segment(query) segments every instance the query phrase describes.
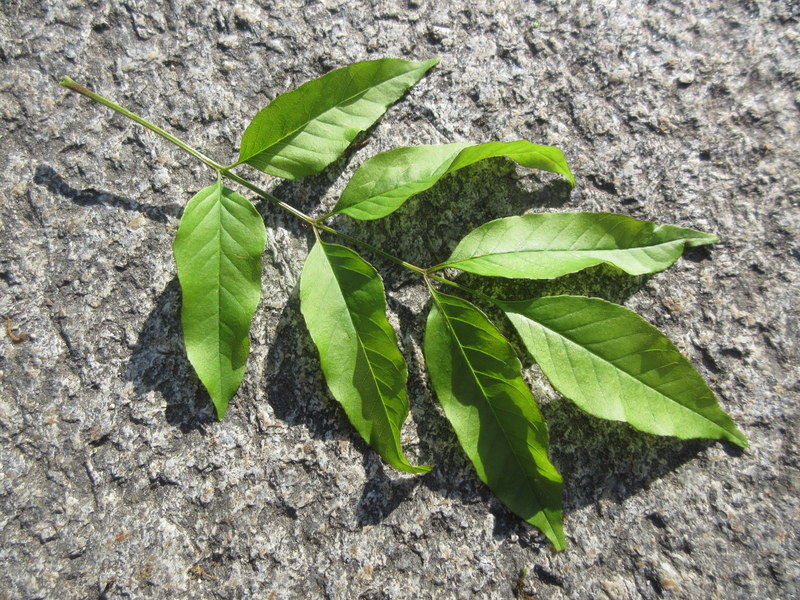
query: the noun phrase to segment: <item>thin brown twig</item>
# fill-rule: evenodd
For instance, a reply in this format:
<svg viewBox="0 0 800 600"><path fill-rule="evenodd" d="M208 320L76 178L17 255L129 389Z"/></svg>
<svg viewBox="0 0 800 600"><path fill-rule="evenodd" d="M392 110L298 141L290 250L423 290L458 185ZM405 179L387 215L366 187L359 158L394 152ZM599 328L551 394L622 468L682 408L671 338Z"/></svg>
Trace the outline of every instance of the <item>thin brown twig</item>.
<svg viewBox="0 0 800 600"><path fill-rule="evenodd" d="M15 334L12 328L12 320L10 316L6 316L6 328L8 336L11 339L12 343L20 343L28 338L28 334L24 333L20 333L19 335Z"/></svg>

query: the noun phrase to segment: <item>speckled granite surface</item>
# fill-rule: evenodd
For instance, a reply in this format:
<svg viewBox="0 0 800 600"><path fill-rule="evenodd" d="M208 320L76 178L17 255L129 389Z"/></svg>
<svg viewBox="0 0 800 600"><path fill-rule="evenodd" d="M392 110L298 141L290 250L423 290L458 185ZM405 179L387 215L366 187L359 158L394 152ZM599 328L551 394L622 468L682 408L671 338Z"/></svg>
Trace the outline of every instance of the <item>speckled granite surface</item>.
<svg viewBox="0 0 800 600"><path fill-rule="evenodd" d="M540 598L798 598L800 491L798 472L798 346L800 57L797 2L520 2L248 2L7 0L0 7L0 198L0 311L25 342L0 341L0 598L304 598L361 599ZM743 453L723 444L660 439L583 415L550 389L534 366L527 374L550 422L553 460L564 474L567 551L554 555L537 532L512 515L477 481L433 399L423 371L420 347L427 299L421 282L374 258L386 278L391 316L411 368L412 420L403 432L410 455L438 467L422 478L401 475L384 466L356 436L327 392L315 353L299 316L296 283L311 233L261 203L269 235L262 302L254 323L248 374L223 423L216 423L183 353L178 315L179 295L170 249L183 203L211 178L202 166L120 117L56 86L66 74L165 126L221 161L234 160L239 134L256 111L277 94L349 61L380 57L441 58L441 64L379 123L358 147L323 175L290 184L260 180L282 198L316 215L331 207L348 174L367 157L396 145L522 139L561 146L577 176L578 188L492 160L452 176L387 220L363 227L366 238L422 265L441 260L461 236L480 222L529 210L604 210L716 232L722 243L690 252L667 272L637 282L600 270L547 288L599 295L623 302L666 332L699 368L753 445Z"/></svg>

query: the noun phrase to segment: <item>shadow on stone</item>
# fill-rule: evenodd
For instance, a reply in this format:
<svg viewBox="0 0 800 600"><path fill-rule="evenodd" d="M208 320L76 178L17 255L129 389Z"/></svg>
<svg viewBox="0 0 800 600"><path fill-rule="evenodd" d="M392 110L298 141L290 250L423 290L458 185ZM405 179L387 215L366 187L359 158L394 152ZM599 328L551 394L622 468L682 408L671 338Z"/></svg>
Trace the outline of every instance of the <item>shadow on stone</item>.
<svg viewBox="0 0 800 600"><path fill-rule="evenodd" d="M80 190L71 187L50 165L42 164L36 167L34 182L45 187L52 193L67 199L80 206L90 207L95 206L107 206L141 213L150 219L162 223L168 223L168 217L177 217L183 209L177 202L162 206L153 206L141 203L129 198L91 188Z"/></svg>
<svg viewBox="0 0 800 600"><path fill-rule="evenodd" d="M392 468L384 464L376 452L364 445L363 453L364 457L363 464L366 474L366 482L356 508L356 514L357 522L360 527L375 525L379 523L388 516L406 499L410 496L421 481L421 477L408 477L393 479L387 476L386 470Z"/></svg>
<svg viewBox="0 0 800 600"><path fill-rule="evenodd" d="M395 212L382 219L371 221L356 221L345 216L337 216L332 225L342 232L357 236L413 264L425 267L444 261L460 239L476 227L491 220L520 214L531 209L539 210L558 207L567 203L572 189L566 181L549 176L543 181L532 175L522 179L518 178L513 163L504 159L490 159L467 167L443 178L432 188L410 198ZM410 272L404 280L418 277Z"/></svg>
<svg viewBox="0 0 800 600"><path fill-rule="evenodd" d="M187 358L182 336L180 320L180 288L177 278L171 281L159 295L141 330L124 375L127 380L132 382L137 398L151 391L158 392L166 401L165 420L186 433L197 430L203 431L206 425L216 420L208 395L197 378Z"/></svg>
<svg viewBox="0 0 800 600"><path fill-rule="evenodd" d="M564 516L571 511L605 500L618 504L646 489L655 481L696 457L699 452L715 442L710 440L682 440L642 433L626 424L598 419L582 411L566 399L559 397L540 407L550 430L551 446L550 457L564 477ZM409 386L412 412L420 439L420 454L423 461L435 465L435 470L419 479L430 489L466 505L487 501L494 518L494 537L499 540L517 539L520 545L544 547L548 544L541 534L505 507L478 479L470 463L458 446L454 433L439 409L431 405L436 400L427 385L423 366L411 363L409 367ZM622 304L640 287L644 278L631 277L613 268L601 265L557 280L527 281L481 278L464 273L455 279L461 284L500 298L519 299L562 294L575 294L599 297ZM497 309L474 298L467 298L487 313L492 321L511 342L526 367L533 364L515 331ZM401 307L394 307L404 330L411 331L418 345L422 346L428 305L419 315Z"/></svg>
<svg viewBox="0 0 800 600"><path fill-rule="evenodd" d="M266 377L265 386L266 398L276 417L291 426L304 426L312 437L320 440L343 439L353 444L361 454L367 480L356 508L356 518L359 526L374 525L386 518L413 490L420 483L418 478L392 480L385 471L391 468L383 464L378 454L364 442L348 420L344 411L330 394L321 369L318 352L311 339L299 309L298 287L295 287L281 313L273 339L266 357Z"/></svg>
<svg viewBox="0 0 800 600"><path fill-rule="evenodd" d="M558 467L564 479L564 506L565 512L596 503L602 499L617 504L649 488L650 484L694 458L705 448L715 443L711 440L684 440L647 434L636 430L624 423L602 420L585 413L567 399L560 398L542 407L542 412L549 426L551 439L551 459Z"/></svg>
<svg viewBox="0 0 800 600"><path fill-rule="evenodd" d="M291 425L304 425L315 439L349 439L361 449L367 480L355 511L359 526L379 524L420 485L467 506L487 501L495 520L494 536L499 540L517 536L523 544L539 544L537 532L505 508L478 479L432 395L422 365L409 361L409 400L419 439L415 462L433 464L435 469L425 476L391 479L379 457L359 437L327 389L316 352L300 313L297 287L282 310L267 354L265 392L276 417ZM443 179L435 188L413 198L386 220L361 223L339 217L337 227L417 264L433 264L445 258L463 235L488 220L561 205L569 200L570 186L557 179L548 179L535 190L525 190L514 177L502 177L513 170L505 160L489 160ZM551 431L551 457L565 478L565 513L604 500L620 503L692 458L711 442L675 440L642 434L623 424L599 420L582 412L568 401L560 398L541 407ZM208 397L185 356L180 323L180 289L176 278L160 293L140 332L124 375L139 396L155 390L167 400L166 421L186 433L203 429L215 419ZM516 281L459 275L458 282L508 300L567 293L601 297L620 304L641 285L642 278L630 277L602 265L580 273L549 281ZM181 212L177 204L153 208L120 196L91 189L75 190L48 165L39 165L33 181L81 206L111 206L136 211L162 223ZM312 212L318 199L330 188L347 165L347 155L322 174L278 185L272 192L306 212ZM427 309L418 313L389 298L390 307L399 317L402 332L422 345ZM418 283L415 276L384 260L364 252L365 259L376 264L389 291ZM531 363L510 326L490 307L482 306L515 346L526 365ZM263 206L266 223L274 227L282 223L281 216ZM295 222L288 226L292 235L302 235L303 225ZM689 258L700 261L706 256L701 248Z"/></svg>
<svg viewBox="0 0 800 600"><path fill-rule="evenodd" d="M282 311L266 357L266 380L264 384L267 399L277 418L292 426L303 425L315 439L357 438L344 413L337 405L327 389L322 373L317 350L310 337L299 309L299 291L296 285Z"/></svg>

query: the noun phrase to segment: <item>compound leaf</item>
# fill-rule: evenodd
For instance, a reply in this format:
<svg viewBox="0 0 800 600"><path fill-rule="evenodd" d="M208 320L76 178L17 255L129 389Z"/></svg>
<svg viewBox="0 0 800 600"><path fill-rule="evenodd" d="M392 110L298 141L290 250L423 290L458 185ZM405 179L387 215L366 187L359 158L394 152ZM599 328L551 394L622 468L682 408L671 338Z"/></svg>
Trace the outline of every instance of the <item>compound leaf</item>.
<svg viewBox="0 0 800 600"><path fill-rule="evenodd" d="M532 144L527 141L521 140L507 143L493 142L476 145L460 143L399 148L381 153L369 159L356 171L346 187L332 213L343 213L360 220L369 220L381 218L396 210L410 197L432 187L438 180L450 173L484 159L505 156L527 167L563 174L574 186L575 182L561 151L557 148Z"/></svg>
<svg viewBox="0 0 800 600"><path fill-rule="evenodd" d="M412 466L403 454L400 444L400 430L409 410L406 392L407 366L398 348L395 332L387 321L383 282L379 274L355 252L343 246L318 242L307 257L300 281L301 310L312 338L320 353L321 364L329 389L343 407L349 419L361 436L392 466L402 471L417 473L430 471L430 466Z"/></svg>
<svg viewBox="0 0 800 600"><path fill-rule="evenodd" d="M682 438L702 438L725 439L741 447L748 447L747 439L719 406L714 394L690 363L663 334L635 313L623 307L600 299L575 296L552 296L524 302L497 302L514 325L528 350L557 390L590 414L607 419L625 421L645 432Z"/></svg>
<svg viewBox="0 0 800 600"><path fill-rule="evenodd" d="M429 70L438 63L438 59L419 62L390 58L357 63L334 70L319 78L307 82L296 89L278 96L256 115L245 131L241 140L238 164L246 163L271 175L293 179L319 172L339 157L359 132L368 128L395 102Z"/></svg>
<svg viewBox="0 0 800 600"><path fill-rule="evenodd" d="M434 301L427 323L424 350L431 381L440 402L457 435L459 442L472 462L480 479L514 512L543 532L557 550L564 549L565 541L561 523L562 478L547 457L549 438L547 428L533 396L521 377L521 364L507 340L501 335L482 312L467 301L433 291Z"/></svg>
<svg viewBox="0 0 800 600"><path fill-rule="evenodd" d="M451 267L481 275L533 279L554 278L602 263L611 264L632 275L640 275L664 270L676 261L686 246L696 246L714 243L720 240L716 236L690 229L637 220L623 215L603 213L551 213L547 214L531 214L495 220L478 227L462 239L448 260L435 268Z"/></svg>
<svg viewBox="0 0 800 600"><path fill-rule="evenodd" d="M181 320L187 355L198 376L210 395L219 419L223 418L229 402L241 383L249 351L248 333L251 320L260 298L261 284L261 256L266 243L266 231L261 216L248 200L234 191L224 187L219 182L201 190L189 201L182 216L173 247L182 294Z"/></svg>

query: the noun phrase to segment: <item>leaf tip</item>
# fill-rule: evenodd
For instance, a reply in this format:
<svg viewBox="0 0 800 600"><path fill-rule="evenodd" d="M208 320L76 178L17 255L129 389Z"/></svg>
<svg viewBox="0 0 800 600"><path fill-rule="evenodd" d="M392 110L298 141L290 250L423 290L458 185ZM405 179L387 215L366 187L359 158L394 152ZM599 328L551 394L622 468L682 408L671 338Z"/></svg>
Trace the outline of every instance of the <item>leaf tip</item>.
<svg viewBox="0 0 800 600"><path fill-rule="evenodd" d="M438 65L441 59L438 57L434 57L427 60L417 62L418 67L421 69L423 74L418 78L420 79L436 66Z"/></svg>
<svg viewBox="0 0 800 600"><path fill-rule="evenodd" d="M715 244L720 242L720 238L716 234L703 232L697 232L699 235L690 239L688 239L686 245L689 247L693 247L705 245Z"/></svg>
<svg viewBox="0 0 800 600"><path fill-rule="evenodd" d="M219 401L212 398L212 403L215 409L216 415L218 421L222 421L226 413L228 407L229 401Z"/></svg>
<svg viewBox="0 0 800 600"><path fill-rule="evenodd" d="M434 466L425 464L421 465L412 465L402 454L393 460L391 460L382 453L380 453L391 466L402 472L413 474L424 474L430 472Z"/></svg>
<svg viewBox="0 0 800 600"><path fill-rule="evenodd" d="M429 472L433 469L433 465L419 465L417 466L413 466L411 470L409 472L417 474L424 474Z"/></svg>
<svg viewBox="0 0 800 600"><path fill-rule="evenodd" d="M552 543L553 549L557 552L563 552L566 548L566 542L562 534L560 537L553 539L548 540Z"/></svg>
<svg viewBox="0 0 800 600"><path fill-rule="evenodd" d="M540 523L533 523L531 519L527 521L539 529L550 543L554 551L559 552L566 550L566 540L560 521L560 516L559 521L553 524L555 526L543 529Z"/></svg>
<svg viewBox="0 0 800 600"><path fill-rule="evenodd" d="M734 444L740 448L745 449L749 447L750 443L747 437L736 427L731 434L727 439Z"/></svg>

